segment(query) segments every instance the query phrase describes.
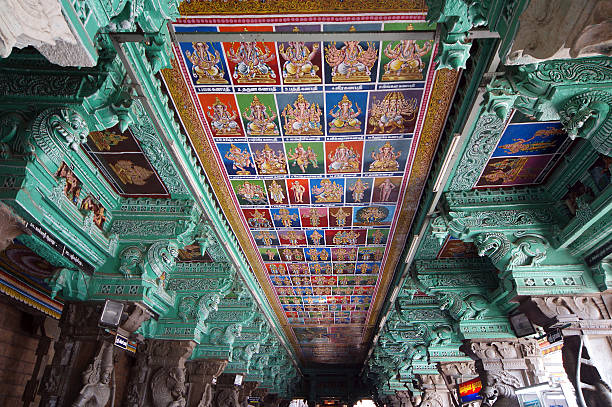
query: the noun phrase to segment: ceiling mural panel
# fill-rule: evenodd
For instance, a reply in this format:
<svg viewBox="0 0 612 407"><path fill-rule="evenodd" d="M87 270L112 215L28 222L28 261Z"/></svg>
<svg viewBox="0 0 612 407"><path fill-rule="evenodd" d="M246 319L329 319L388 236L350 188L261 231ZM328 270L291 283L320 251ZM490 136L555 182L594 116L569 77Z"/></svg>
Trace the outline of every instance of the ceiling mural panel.
<svg viewBox="0 0 612 407"><path fill-rule="evenodd" d="M430 41L406 41L305 43L301 42L183 43L175 45L177 60L174 70L164 72L165 81L193 145L253 269L294 346L305 363L358 363L365 356L366 344L400 254L454 90L457 74L448 70L436 73L431 62L435 48ZM422 23L423 16L411 23L358 24L212 25L208 19L184 19L175 24L175 31L350 31L431 29ZM432 97L435 103L428 109Z"/></svg>
<svg viewBox="0 0 612 407"><path fill-rule="evenodd" d="M154 168L149 161L129 128L125 132L121 132L118 125L107 130L91 132L87 141L83 146L84 150L119 195L130 197L138 197L142 196L155 197L169 197L168 191Z"/></svg>
<svg viewBox="0 0 612 407"><path fill-rule="evenodd" d="M571 141L560 122L556 121L548 122L538 122L518 112L512 115L499 141L475 186L476 188L493 187L508 187L539 184L543 182L566 150L570 147Z"/></svg>

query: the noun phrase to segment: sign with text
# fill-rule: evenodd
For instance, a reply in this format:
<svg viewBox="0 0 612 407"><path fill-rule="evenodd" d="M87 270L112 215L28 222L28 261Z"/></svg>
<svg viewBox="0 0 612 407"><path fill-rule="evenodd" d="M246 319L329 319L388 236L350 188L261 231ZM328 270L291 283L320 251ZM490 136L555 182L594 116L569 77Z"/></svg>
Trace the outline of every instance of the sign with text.
<svg viewBox="0 0 612 407"><path fill-rule="evenodd" d="M460 384L459 385L459 401L462 403L467 403L472 401L481 399L479 393L482 388L482 383L479 377Z"/></svg>

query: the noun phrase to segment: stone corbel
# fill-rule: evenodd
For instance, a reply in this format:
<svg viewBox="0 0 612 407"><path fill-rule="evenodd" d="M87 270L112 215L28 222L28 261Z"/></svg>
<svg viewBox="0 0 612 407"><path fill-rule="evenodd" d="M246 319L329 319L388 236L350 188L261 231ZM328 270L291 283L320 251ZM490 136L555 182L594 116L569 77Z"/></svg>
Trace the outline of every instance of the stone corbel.
<svg viewBox="0 0 612 407"><path fill-rule="evenodd" d="M189 375L189 392L187 402L187 407L213 407L213 381L219 377L227 365L228 361L219 359L201 359L187 362L187 368Z"/></svg>
<svg viewBox="0 0 612 407"><path fill-rule="evenodd" d="M520 301L519 310L525 313L532 322L545 328L556 326L563 327L563 335L592 334L612 335L612 318L610 312L612 308L612 295L596 293L591 295L569 296L538 296L526 297Z"/></svg>
<svg viewBox="0 0 612 407"><path fill-rule="evenodd" d="M25 227L24 222L16 215L13 212L9 207L1 203L0 204L0 253L4 251L11 244L15 238L23 234L29 234Z"/></svg>
<svg viewBox="0 0 612 407"><path fill-rule="evenodd" d="M240 407L238 396L238 388L234 383L235 375L229 374L224 374L218 377L217 384L214 399L213 405L216 407Z"/></svg>

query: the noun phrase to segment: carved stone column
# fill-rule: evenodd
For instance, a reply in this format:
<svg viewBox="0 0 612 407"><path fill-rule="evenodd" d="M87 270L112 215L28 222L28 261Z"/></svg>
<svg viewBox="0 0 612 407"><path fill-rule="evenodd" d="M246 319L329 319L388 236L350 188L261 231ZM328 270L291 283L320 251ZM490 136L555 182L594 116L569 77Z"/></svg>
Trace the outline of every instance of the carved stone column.
<svg viewBox="0 0 612 407"><path fill-rule="evenodd" d="M68 303L64 309L60 323L61 334L55 345L55 353L52 363L46 367L40 390L41 398L40 406L49 407L58 407L72 404L77 398L80 388L82 371L86 368L88 362L92 360L99 347L98 342L100 331L98 327L98 321L102 311L103 303Z"/></svg>
<svg viewBox="0 0 612 407"><path fill-rule="evenodd" d="M518 406L517 397L515 393L516 389L547 381L543 366L542 356L537 341L533 339L474 339L466 341L462 347L464 352L476 360L475 367L483 382L483 388L480 395L492 406L498 399L505 399L508 406Z"/></svg>
<svg viewBox="0 0 612 407"><path fill-rule="evenodd" d="M204 359L200 360L195 360L187 362L188 379L189 387L189 392L187 402L187 406L192 407L211 407L213 400L213 379L217 379L227 365L228 361L219 359Z"/></svg>
<svg viewBox="0 0 612 407"><path fill-rule="evenodd" d="M438 374L439 375L420 375L420 387L423 392L421 402L418 407L451 407L452 405L450 398L451 396L442 376Z"/></svg>
<svg viewBox="0 0 612 407"><path fill-rule="evenodd" d="M242 385L239 390L239 402L241 407L248 407L248 399L252 393L256 388L259 384L259 382L249 381L245 381Z"/></svg>
<svg viewBox="0 0 612 407"><path fill-rule="evenodd" d="M400 407L414 407L412 401L412 396L409 391L398 391L397 390L396 395L400 403Z"/></svg>
<svg viewBox="0 0 612 407"><path fill-rule="evenodd" d="M547 330L556 327L560 327L563 335L564 345L562 349L563 365L569 379L576 387L578 381L587 385L581 389L587 406L594 405L608 407L612 406L612 368L609 362L612 358L612 347L610 340L612 336L612 294L598 294L575 296L526 297L522 300L519 307L529 318L532 322L543 327ZM576 377L577 363L581 363L581 377ZM582 363L578 358L580 352Z"/></svg>
<svg viewBox="0 0 612 407"><path fill-rule="evenodd" d="M186 385L186 375L185 362L190 356L195 346L195 341L146 340L144 345L140 345L136 363L133 367L125 404L129 407L140 407L144 405L154 407L166 407L170 405L186 405L187 398Z"/></svg>
<svg viewBox="0 0 612 407"><path fill-rule="evenodd" d="M474 361L463 361L459 362L445 362L439 364L438 369L448 385L454 388L456 386L461 383L472 379L478 376L476 370Z"/></svg>
<svg viewBox="0 0 612 407"><path fill-rule="evenodd" d="M239 407L240 405L238 398L238 387L234 384L235 376L234 374L222 374L218 379L215 393L214 397L213 406L218 407Z"/></svg>

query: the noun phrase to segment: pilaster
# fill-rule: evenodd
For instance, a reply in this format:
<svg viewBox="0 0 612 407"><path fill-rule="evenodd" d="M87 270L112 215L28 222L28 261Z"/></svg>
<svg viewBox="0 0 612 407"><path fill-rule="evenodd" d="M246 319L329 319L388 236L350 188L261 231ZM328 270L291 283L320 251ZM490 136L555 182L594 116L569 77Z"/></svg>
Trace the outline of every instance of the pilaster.
<svg viewBox="0 0 612 407"><path fill-rule="evenodd" d="M234 374L223 374L218 378L214 397L213 406L218 407L240 407L239 398L239 388L234 384L235 376Z"/></svg>

